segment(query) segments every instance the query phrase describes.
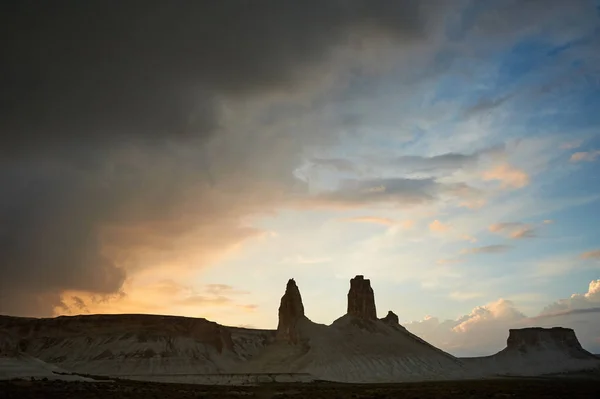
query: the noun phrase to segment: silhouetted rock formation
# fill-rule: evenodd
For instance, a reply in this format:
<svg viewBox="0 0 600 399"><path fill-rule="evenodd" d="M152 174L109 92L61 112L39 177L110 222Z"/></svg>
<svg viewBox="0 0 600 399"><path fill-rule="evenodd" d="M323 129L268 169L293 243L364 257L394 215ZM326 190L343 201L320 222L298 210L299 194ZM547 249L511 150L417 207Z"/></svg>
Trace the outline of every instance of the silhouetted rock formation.
<svg viewBox="0 0 600 399"><path fill-rule="evenodd" d="M299 335L297 329L297 324L299 320L305 318L304 309L300 292L294 280L295 279L290 279L287 284L285 294L282 296L279 309L279 319L277 331L277 338L292 343L297 343L299 339Z"/></svg>
<svg viewBox="0 0 600 399"><path fill-rule="evenodd" d="M390 311L382 319L377 319L373 290L368 279L358 275L350 281L348 296L348 312L329 325L313 323L306 317L299 288L293 279L289 280L279 308L278 330L260 330L222 326L204 319L173 316L124 314L108 315L63 316L49 319L20 318L0 315L0 380L14 370L22 375L52 377L61 370L94 375L125 377L135 375L137 379L170 382L233 383L232 376L251 375L277 374L290 376L301 374L313 379L358 383L467 379L476 379L501 375L532 376L600 368L600 360L582 348L573 330L565 328L527 328L510 330L506 348L492 356L459 359L433 346L401 326L397 315ZM216 380L211 376L220 375Z"/></svg>
<svg viewBox="0 0 600 399"><path fill-rule="evenodd" d="M512 329L509 330L509 336L507 340L507 346L505 350L512 351L527 352L533 350L545 349L551 346L565 352L574 357L588 357L592 354L583 349L575 334L574 329L559 327L550 328L532 327L534 328Z"/></svg>
<svg viewBox="0 0 600 399"><path fill-rule="evenodd" d="M348 295L348 304L347 313L352 316L367 320L376 320L377 318L374 297L374 293L370 285L370 280L361 275L357 275L356 277L350 280L350 289Z"/></svg>
<svg viewBox="0 0 600 399"><path fill-rule="evenodd" d="M386 323L390 325L394 325L394 326L399 324L399 319L397 315L393 312L392 311L388 311L387 315L383 318L381 320Z"/></svg>
<svg viewBox="0 0 600 399"><path fill-rule="evenodd" d="M510 329L506 348L491 356L465 359L468 367L486 372L492 372L497 375L530 376L596 369L600 366L600 361L591 354L582 348L572 329L559 327L548 328L532 327L534 328Z"/></svg>

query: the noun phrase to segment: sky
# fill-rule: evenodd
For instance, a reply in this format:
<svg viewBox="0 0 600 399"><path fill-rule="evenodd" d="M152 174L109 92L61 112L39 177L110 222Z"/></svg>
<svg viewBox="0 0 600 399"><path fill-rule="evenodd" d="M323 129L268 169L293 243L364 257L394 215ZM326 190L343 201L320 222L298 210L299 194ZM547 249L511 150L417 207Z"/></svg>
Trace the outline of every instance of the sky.
<svg viewBox="0 0 600 399"><path fill-rule="evenodd" d="M6 54L0 68L0 299L0 314L39 317L93 313L150 313L203 317L226 325L276 328L278 304L290 277L298 283L308 318L327 325L345 313L349 279L360 273L371 279L380 318L392 309L406 328L439 347L460 356L491 354L504 347L509 329L530 326L571 326L586 349L600 353L600 234L600 2L589 0L422 1L348 0L176 2L130 1L65 1L49 4L27 1L2 3L0 30Z"/></svg>

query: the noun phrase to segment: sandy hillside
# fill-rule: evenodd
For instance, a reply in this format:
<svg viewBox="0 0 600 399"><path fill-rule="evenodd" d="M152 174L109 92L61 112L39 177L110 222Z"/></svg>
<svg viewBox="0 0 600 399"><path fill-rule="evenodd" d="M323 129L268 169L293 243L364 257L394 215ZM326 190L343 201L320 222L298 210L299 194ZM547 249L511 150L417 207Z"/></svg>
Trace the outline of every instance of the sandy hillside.
<svg viewBox="0 0 600 399"><path fill-rule="evenodd" d="M329 326L314 323L305 316L299 291L294 281L290 280L280 305L280 322L277 341L268 347L258 356L247 363L241 365L241 370L255 370L259 372L271 372L278 370L309 373L319 379L344 382L381 382L460 378L465 376L466 371L458 359L436 348L410 333L398 324L397 318L391 311L385 319L377 319L374 312L374 303L369 281L362 279L349 294L349 313L337 320Z"/></svg>

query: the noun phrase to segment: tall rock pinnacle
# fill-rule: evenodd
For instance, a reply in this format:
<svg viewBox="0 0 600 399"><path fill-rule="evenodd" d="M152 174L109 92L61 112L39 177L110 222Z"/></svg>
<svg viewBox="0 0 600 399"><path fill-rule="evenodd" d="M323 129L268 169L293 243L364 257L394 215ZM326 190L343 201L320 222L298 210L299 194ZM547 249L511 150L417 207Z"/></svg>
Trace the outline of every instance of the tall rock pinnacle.
<svg viewBox="0 0 600 399"><path fill-rule="evenodd" d="M363 275L357 275L356 277L350 280L350 289L348 295L348 305L347 312L348 314L362 319L371 320L375 320L377 319L373 288L372 290L369 279L364 279Z"/></svg>
<svg viewBox="0 0 600 399"><path fill-rule="evenodd" d="M304 313L304 309L300 292L294 280L295 279L290 279L287 284L285 294L282 296L279 309L279 321L277 331L277 338L292 343L297 343L299 339L299 335L297 329L297 322L305 317Z"/></svg>

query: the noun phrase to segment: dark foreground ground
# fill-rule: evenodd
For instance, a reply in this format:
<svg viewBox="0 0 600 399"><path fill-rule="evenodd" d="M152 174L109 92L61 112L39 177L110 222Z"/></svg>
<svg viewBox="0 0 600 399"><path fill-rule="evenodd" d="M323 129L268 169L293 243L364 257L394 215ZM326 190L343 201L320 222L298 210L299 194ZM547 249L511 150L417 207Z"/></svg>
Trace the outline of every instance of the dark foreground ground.
<svg viewBox="0 0 600 399"><path fill-rule="evenodd" d="M389 384L344 384L326 383L294 384L271 384L254 387L203 386L197 385L136 382L126 381L84 383L78 382L42 381L0 381L0 398L26 399L31 398L65 399L70 398L137 398L142 399L225 398L246 398L335 399L348 398L357 399L410 398L414 399L445 398L594 398L600 398L600 383L599 379L581 378L525 379L512 378L480 381L465 381Z"/></svg>

